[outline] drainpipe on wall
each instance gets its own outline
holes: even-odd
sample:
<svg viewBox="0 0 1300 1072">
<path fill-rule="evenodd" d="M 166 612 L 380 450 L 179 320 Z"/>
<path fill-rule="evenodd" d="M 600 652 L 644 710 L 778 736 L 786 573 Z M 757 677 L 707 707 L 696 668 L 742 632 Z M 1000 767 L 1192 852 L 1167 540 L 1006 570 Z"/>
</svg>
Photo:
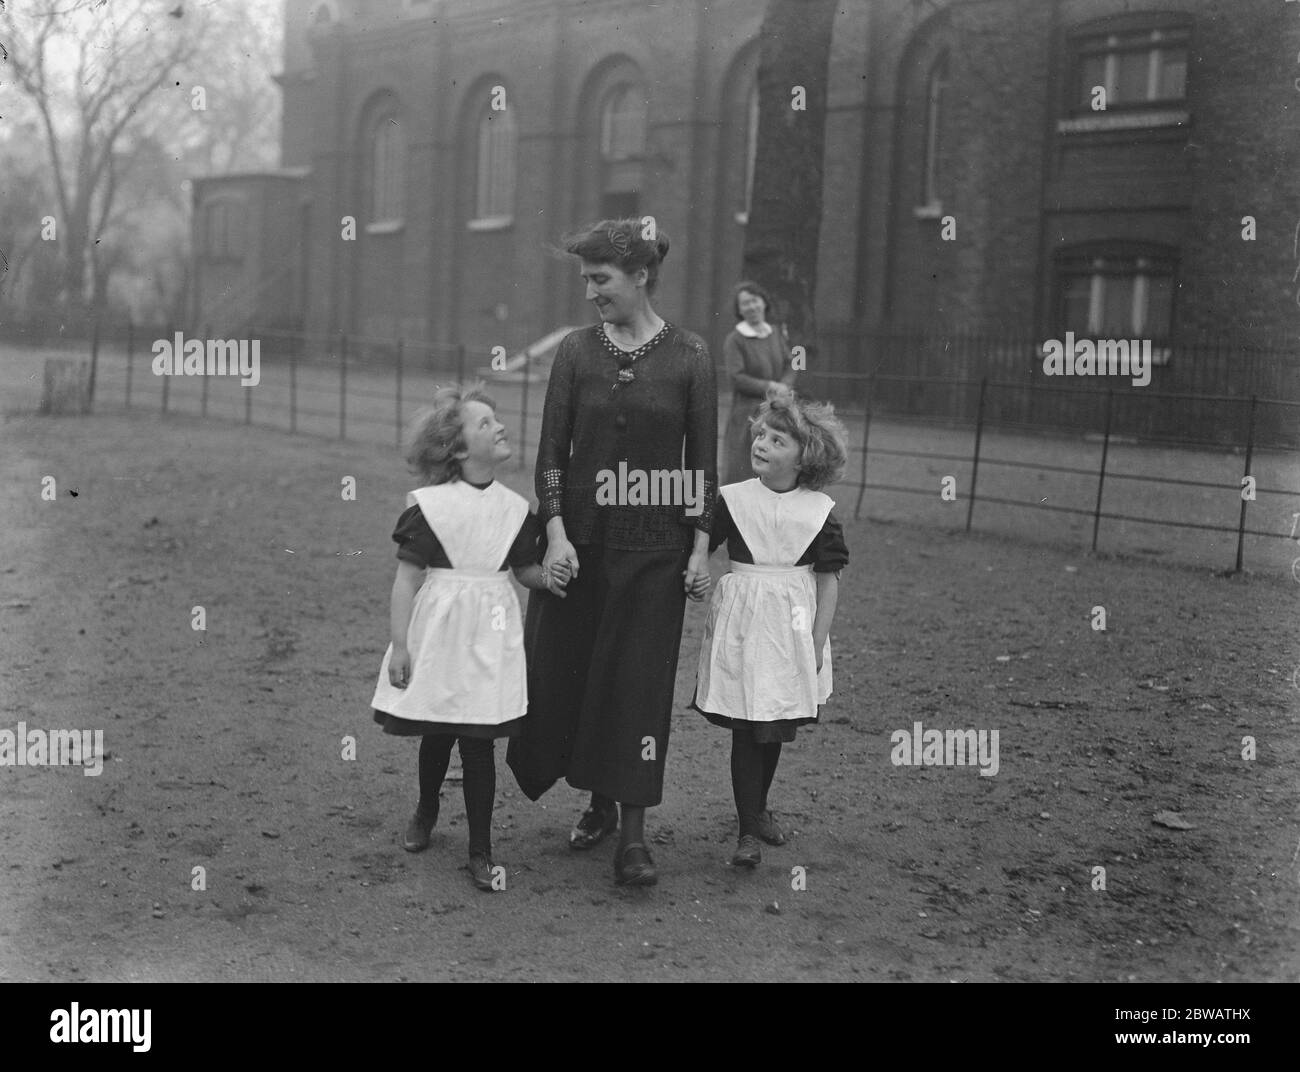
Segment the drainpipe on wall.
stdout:
<svg viewBox="0 0 1300 1072">
<path fill-rule="evenodd" d="M 1053 163 L 1055 142 L 1055 122 L 1063 89 L 1060 80 L 1065 74 L 1060 70 L 1061 0 L 1052 0 L 1050 16 L 1047 64 L 1047 97 L 1040 179 L 1039 229 L 1036 278 L 1040 281 L 1034 292 L 1033 331 L 1040 336 L 1051 329 L 1044 321 L 1046 306 L 1045 295 L 1055 284 L 1047 276 L 1048 258 L 1046 246 L 1047 233 L 1046 224 L 1049 181 Z"/>
<path fill-rule="evenodd" d="M 866 39 L 862 128 L 862 153 L 859 157 L 860 164 L 858 235 L 855 263 L 852 315 L 855 326 L 863 322 L 867 309 L 865 289 L 867 281 L 867 225 L 871 209 L 869 198 L 871 186 L 869 178 L 870 165 L 865 154 L 871 144 L 873 91 L 872 80 L 875 66 L 876 44 L 872 31 L 876 9 L 876 0 L 869 0 L 866 9 Z"/>
</svg>

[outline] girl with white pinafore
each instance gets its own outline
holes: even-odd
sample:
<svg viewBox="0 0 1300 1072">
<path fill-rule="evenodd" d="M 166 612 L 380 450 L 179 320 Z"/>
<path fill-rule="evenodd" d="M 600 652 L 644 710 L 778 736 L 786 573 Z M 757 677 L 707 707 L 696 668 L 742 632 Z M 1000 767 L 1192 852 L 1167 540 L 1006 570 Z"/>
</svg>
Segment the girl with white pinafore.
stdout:
<svg viewBox="0 0 1300 1072">
<path fill-rule="evenodd" d="M 779 846 L 786 838 L 768 808 L 767 798 L 783 744 L 794 740 L 797 726 L 813 723 L 833 690 L 829 633 L 837 602 L 839 573 L 849 560 L 840 525 L 831 512 L 835 502 L 819 490 L 839 478 L 847 458 L 847 436 L 832 407 L 774 392 L 754 419 L 750 459 L 756 478 L 720 488 L 710 543 L 711 550 L 726 542 L 732 569 L 720 579 L 709 609 L 698 666 L 696 695 L 691 705 L 711 722 L 732 731 L 731 773 L 739 824 L 739 842 L 732 865 L 752 867 L 761 861 L 760 839 Z"/>
<path fill-rule="evenodd" d="M 444 388 L 436 393 L 433 407 L 416 418 L 409 462 L 428 482 L 407 495 L 407 506 L 393 534 L 400 560 L 392 591 L 391 642 L 384 657 L 371 703 L 376 721 L 390 734 L 420 737 L 420 799 L 406 832 L 404 846 L 410 852 L 426 848 L 439 811 L 439 796 L 454 743 L 459 742 L 470 844 L 469 870 L 475 885 L 484 890 L 502 890 L 502 870 L 491 862 L 490 827 L 495 791 L 494 738 L 517 735 L 528 705 L 521 614 L 507 568 L 528 588 L 550 587 L 559 596 L 567 579 L 561 566 L 549 586 L 538 563 L 540 526 L 524 498 L 494 480 L 495 466 L 512 455 L 504 428 L 497 419 L 492 401 L 479 389 Z"/>
</svg>

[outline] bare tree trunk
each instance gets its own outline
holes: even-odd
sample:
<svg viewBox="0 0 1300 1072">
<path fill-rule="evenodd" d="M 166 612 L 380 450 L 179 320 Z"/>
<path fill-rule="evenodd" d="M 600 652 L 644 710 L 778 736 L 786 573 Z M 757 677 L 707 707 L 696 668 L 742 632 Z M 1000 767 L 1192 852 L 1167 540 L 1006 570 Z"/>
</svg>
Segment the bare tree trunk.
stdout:
<svg viewBox="0 0 1300 1072">
<path fill-rule="evenodd" d="M 821 210 L 829 54 L 837 0 L 770 0 L 762 28 L 758 77 L 760 105 L 755 170 L 743 260 L 744 274 L 767 288 L 774 298 L 773 318 L 785 322 L 792 344 L 803 344 L 812 356 L 815 351 L 816 333 L 814 303 Z"/>
</svg>

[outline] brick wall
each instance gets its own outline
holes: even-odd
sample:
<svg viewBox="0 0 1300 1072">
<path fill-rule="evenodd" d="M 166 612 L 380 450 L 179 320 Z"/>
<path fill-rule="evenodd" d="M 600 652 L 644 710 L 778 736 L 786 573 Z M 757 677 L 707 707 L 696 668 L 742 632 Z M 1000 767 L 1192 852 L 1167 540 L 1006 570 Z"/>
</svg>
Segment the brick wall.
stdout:
<svg viewBox="0 0 1300 1072">
<path fill-rule="evenodd" d="M 1193 60 L 1188 81 L 1189 129 L 1100 138 L 1059 134 L 1069 30 L 1082 22 L 1135 9 L 1131 0 L 864 0 L 840 5 L 833 48 L 818 299 L 821 322 L 948 324 L 977 331 L 1042 328 L 1051 318 L 1053 251 L 1067 243 L 1136 236 L 1176 248 L 1179 259 L 1178 327 L 1184 331 L 1296 330 L 1293 241 L 1300 210 L 1293 189 L 1300 157 L 1299 10 L 1278 0 L 1152 0 L 1152 6 L 1194 16 Z M 311 79 L 285 86 L 285 163 L 311 163 L 310 326 L 374 331 L 387 324 L 486 352 L 494 344 L 514 349 L 564 323 L 591 321 L 573 265 L 551 254 L 562 233 L 596 216 L 594 96 L 613 63 L 644 80 L 649 92 L 649 144 L 641 206 L 673 236 L 656 305 L 665 316 L 703 333 L 716 348 L 731 323 L 725 298 L 739 271 L 744 227 L 735 220 L 743 186 L 743 107 L 763 5 L 749 0 L 572 3 L 567 0 L 443 0 L 436 19 L 401 14 L 401 0 L 366 0 L 335 32 L 312 37 Z M 398 94 L 406 139 L 406 219 L 401 233 L 340 242 L 339 217 L 365 214 L 358 202 L 362 114 L 373 94 L 388 87 Z M 519 136 L 517 204 L 512 224 L 503 230 L 471 231 L 474 98 L 499 80 L 516 108 Z M 917 217 L 929 63 L 949 49 L 949 86 L 941 134 L 942 214 L 955 217 L 956 241 L 941 241 L 942 220 Z M 1240 241 L 1243 215 L 1257 217 L 1259 241 Z"/>
</svg>

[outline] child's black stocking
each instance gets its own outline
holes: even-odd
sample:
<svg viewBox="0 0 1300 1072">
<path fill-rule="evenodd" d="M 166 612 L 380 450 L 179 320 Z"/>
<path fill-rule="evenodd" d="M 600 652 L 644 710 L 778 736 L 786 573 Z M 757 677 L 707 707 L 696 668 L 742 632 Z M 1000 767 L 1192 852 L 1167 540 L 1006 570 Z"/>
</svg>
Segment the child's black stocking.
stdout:
<svg viewBox="0 0 1300 1072">
<path fill-rule="evenodd" d="M 469 851 L 471 855 L 491 855 L 491 836 L 490 832 L 495 792 L 494 743 L 492 739 L 461 736 L 459 742 L 463 773 L 463 790 L 469 833 Z"/>
<path fill-rule="evenodd" d="M 740 836 L 751 835 L 757 836 L 764 777 L 764 758 L 762 748 L 754 739 L 752 728 L 747 725 L 732 727 L 731 767 L 733 790 L 737 811 Z"/>
<path fill-rule="evenodd" d="M 760 811 L 768 811 L 768 795 L 781 754 L 781 742 L 777 741 L 759 746 L 762 750 L 763 776 Z"/>
<path fill-rule="evenodd" d="M 439 808 L 439 794 L 448 768 L 454 737 L 450 735 L 436 734 L 422 735 L 419 756 L 419 774 L 420 796 L 417 812 L 423 817 L 436 819 Z"/>
</svg>

